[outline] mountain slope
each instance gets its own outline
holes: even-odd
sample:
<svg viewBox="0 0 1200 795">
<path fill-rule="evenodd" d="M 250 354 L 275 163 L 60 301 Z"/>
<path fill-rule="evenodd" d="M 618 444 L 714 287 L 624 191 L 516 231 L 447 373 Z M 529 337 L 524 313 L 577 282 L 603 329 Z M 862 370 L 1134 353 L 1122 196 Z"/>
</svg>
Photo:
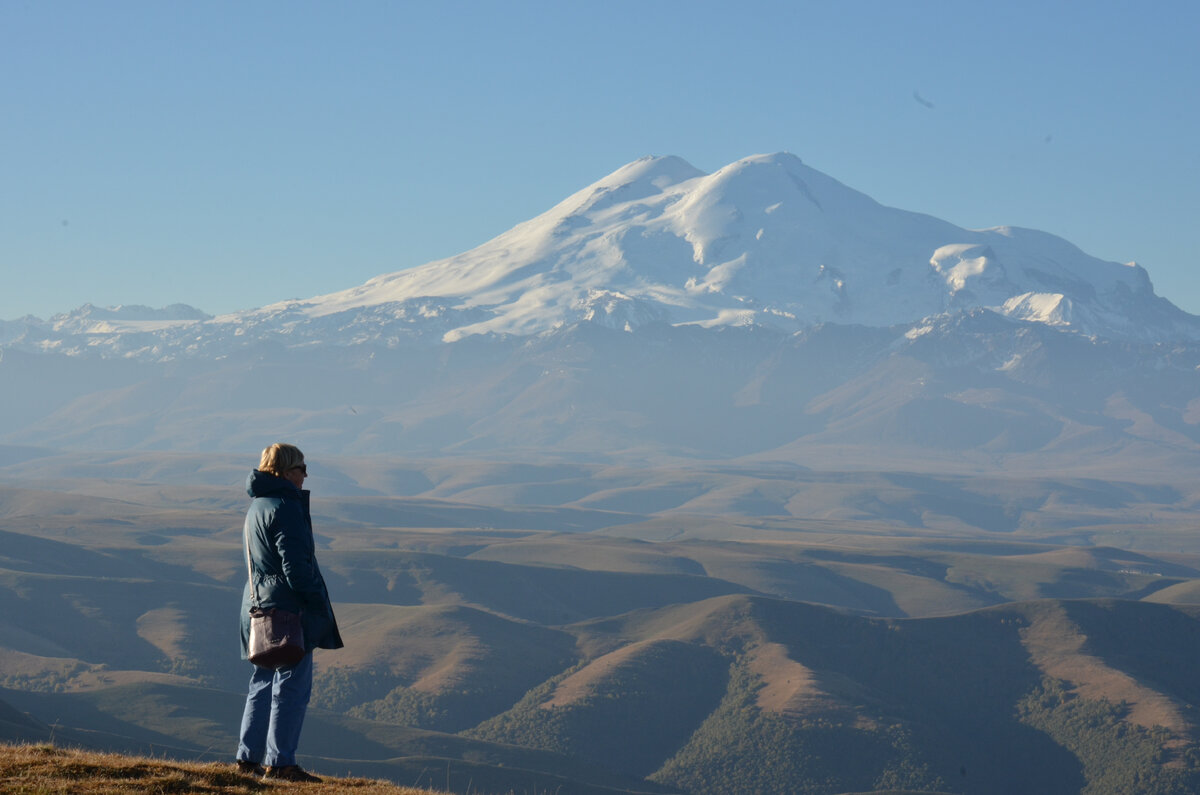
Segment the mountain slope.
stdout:
<svg viewBox="0 0 1200 795">
<path fill-rule="evenodd" d="M 1185 749 L 1193 746 L 1195 703 L 1185 664 L 1158 668 L 1160 654 L 1189 659 L 1200 643 L 1200 622 L 1195 611 L 1121 602 L 1040 602 L 1008 605 L 951 617 L 900 621 L 861 618 L 799 603 L 731 595 L 690 605 L 635 613 L 578 626 L 583 646 L 593 650 L 593 660 L 530 692 L 522 702 L 471 732 L 481 738 L 561 751 L 634 774 L 659 766 L 649 778 L 696 794 L 744 791 L 819 793 L 899 788 L 988 794 L 1075 791 L 1185 793 L 1200 780 L 1200 770 Z M 1117 639 L 1135 633 L 1141 642 L 1128 646 Z M 630 727 L 655 727 L 648 737 Z M 677 674 L 660 682 L 664 669 Z"/>
</svg>

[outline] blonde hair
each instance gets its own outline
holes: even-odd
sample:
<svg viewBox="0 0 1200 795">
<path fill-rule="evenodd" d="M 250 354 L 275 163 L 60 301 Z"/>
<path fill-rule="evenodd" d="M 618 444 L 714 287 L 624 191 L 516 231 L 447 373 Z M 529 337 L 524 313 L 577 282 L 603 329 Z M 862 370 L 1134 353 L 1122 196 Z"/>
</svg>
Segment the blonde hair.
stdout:
<svg viewBox="0 0 1200 795">
<path fill-rule="evenodd" d="M 300 449 L 293 445 L 276 442 L 263 450 L 258 468 L 261 471 L 280 477 L 293 468 L 304 464 L 304 456 Z"/>
</svg>

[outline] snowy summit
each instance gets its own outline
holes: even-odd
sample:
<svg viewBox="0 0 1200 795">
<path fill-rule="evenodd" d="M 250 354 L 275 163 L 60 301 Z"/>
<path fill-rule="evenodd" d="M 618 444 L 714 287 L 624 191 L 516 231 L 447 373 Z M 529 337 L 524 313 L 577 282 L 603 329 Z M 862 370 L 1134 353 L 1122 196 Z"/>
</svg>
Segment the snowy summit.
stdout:
<svg viewBox="0 0 1200 795">
<path fill-rule="evenodd" d="M 529 335 L 582 320 L 630 330 L 650 321 L 708 326 L 759 324 L 794 330 L 826 322 L 880 326 L 911 323 L 944 312 L 983 307 L 1014 318 L 1115 337 L 1197 336 L 1200 323 L 1156 296 L 1144 268 L 1092 258 L 1061 238 L 1031 230 L 1005 227 L 969 231 L 929 216 L 887 207 L 807 166 L 791 153 L 747 157 L 708 175 L 677 157 L 647 157 L 629 164 L 531 220 L 470 251 L 417 268 L 377 277 L 358 287 L 318 298 L 268 307 L 265 312 L 299 313 L 314 318 L 392 306 L 398 318 L 418 314 L 440 318 L 446 342 L 479 333 Z"/>
<path fill-rule="evenodd" d="M 293 344 L 452 342 L 477 334 L 532 335 L 584 322 L 630 331 L 647 324 L 756 325 L 794 331 L 825 323 L 888 326 L 912 324 L 946 313 L 984 309 L 1010 319 L 1098 337 L 1147 341 L 1200 340 L 1200 320 L 1155 295 L 1148 275 L 1140 266 L 1099 260 L 1057 236 L 1012 226 L 970 231 L 924 214 L 886 207 L 784 153 L 746 157 L 708 175 L 675 156 L 640 158 L 571 196 L 544 213 L 463 254 L 374 278 L 362 285 L 336 293 L 188 323 L 164 323 L 156 333 L 147 322 L 136 329 L 116 323 L 56 323 L 52 329 L 28 327 L 16 344 L 154 357 L 208 353 L 269 336 Z M 88 336 L 86 343 L 61 338 L 69 331 Z M 11 345 L 17 335 L 11 325 L 5 336 Z"/>
</svg>

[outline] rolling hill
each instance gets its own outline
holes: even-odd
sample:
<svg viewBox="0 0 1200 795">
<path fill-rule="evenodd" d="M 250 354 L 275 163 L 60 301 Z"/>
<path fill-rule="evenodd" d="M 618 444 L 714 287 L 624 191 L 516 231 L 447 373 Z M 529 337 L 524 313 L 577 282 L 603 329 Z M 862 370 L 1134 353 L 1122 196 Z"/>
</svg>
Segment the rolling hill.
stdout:
<svg viewBox="0 0 1200 795">
<path fill-rule="evenodd" d="M 650 542 L 635 536 L 670 523 L 686 529 L 690 515 L 671 511 L 633 516 L 578 507 L 508 508 L 449 501 L 450 494 L 487 495 L 478 482 L 529 484 L 552 479 L 552 469 L 482 464 L 478 473 L 436 461 L 361 468 L 362 459 L 331 460 L 314 471 L 320 554 L 348 647 L 318 656 L 315 698 L 302 746 L 303 764 L 316 770 L 439 787 L 498 791 L 530 786 L 576 792 L 1008 792 L 1188 792 L 1196 786 L 1196 690 L 1187 664 L 1200 650 L 1200 558 L 1196 554 L 1055 543 L 1035 528 L 898 533 L 882 522 L 695 515 L 697 527 Z M 237 659 L 234 620 L 241 586 L 240 503 L 222 493 L 236 489 L 236 465 L 215 457 L 198 466 L 185 452 L 60 457 L 27 451 L 0 497 L 5 529 L 0 554 L 0 719 L 8 740 L 59 741 L 93 748 L 217 761 L 230 755 L 247 666 Z M 610 516 L 614 525 L 578 523 L 573 533 L 541 529 L 548 515 Z M 1040 500 L 1088 502 L 1094 483 L 1062 483 Z M 381 496 L 375 487 L 400 473 L 426 490 L 413 497 Z M 596 470 L 601 491 L 627 482 L 627 470 Z M 1106 495 L 1113 510 L 1149 495 L 1132 489 Z M 892 479 L 896 496 L 929 487 L 915 476 Z M 562 472 L 578 483 L 589 469 Z M 343 496 L 320 497 L 324 485 Z"/>
</svg>

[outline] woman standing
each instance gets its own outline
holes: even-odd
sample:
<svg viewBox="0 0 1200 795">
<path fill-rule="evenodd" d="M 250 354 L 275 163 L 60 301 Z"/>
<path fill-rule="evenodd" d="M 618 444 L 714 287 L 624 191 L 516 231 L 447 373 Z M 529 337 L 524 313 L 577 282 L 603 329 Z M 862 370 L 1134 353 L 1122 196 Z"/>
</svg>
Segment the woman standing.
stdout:
<svg viewBox="0 0 1200 795">
<path fill-rule="evenodd" d="M 244 773 L 263 774 L 266 778 L 306 782 L 320 781 L 297 765 L 295 755 L 311 691 L 313 667 L 311 651 L 315 648 L 335 649 L 343 646 L 324 581 L 317 564 L 309 508 L 309 491 L 301 489 L 308 472 L 301 450 L 289 444 L 274 444 L 263 451 L 259 466 L 247 478 L 247 490 L 252 500 L 244 523 L 244 541 L 250 575 L 244 591 L 241 610 L 242 659 L 247 659 L 252 595 L 263 609 L 275 608 L 301 614 L 306 654 L 298 663 L 277 669 L 254 667 L 242 720 L 236 765 Z"/>
</svg>

